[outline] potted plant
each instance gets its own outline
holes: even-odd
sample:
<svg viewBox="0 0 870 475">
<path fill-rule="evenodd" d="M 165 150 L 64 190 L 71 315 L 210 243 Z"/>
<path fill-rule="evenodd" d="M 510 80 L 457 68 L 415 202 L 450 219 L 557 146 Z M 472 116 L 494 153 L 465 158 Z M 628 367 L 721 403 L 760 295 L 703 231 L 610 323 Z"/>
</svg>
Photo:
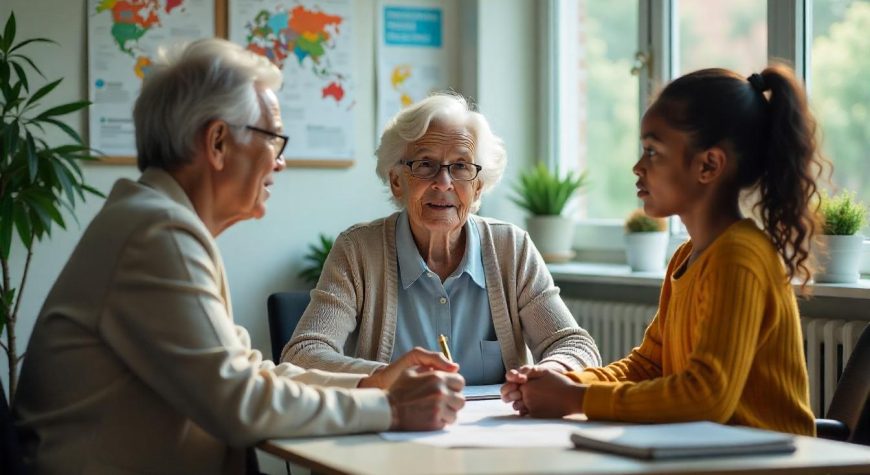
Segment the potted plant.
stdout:
<svg viewBox="0 0 870 475">
<path fill-rule="evenodd" d="M 0 264 L 2 268 L 2 281 L 0 285 L 0 336 L 5 332 L 5 343 L 0 343 L 8 360 L 10 401 L 14 394 L 17 380 L 17 369 L 20 359 L 17 348 L 15 327 L 32 256 L 34 244 L 51 235 L 53 224 L 65 228 L 64 209 L 75 219 L 73 212 L 78 199 L 84 200 L 86 194 L 103 195 L 86 184 L 79 162 L 93 160 L 90 147 L 85 146 L 79 134 L 58 118 L 85 108 L 91 103 L 84 100 L 50 107 L 42 107 L 62 79 L 51 82 L 33 91 L 33 83 L 26 73 L 29 69 L 44 77 L 30 56 L 23 53 L 26 46 L 35 43 L 55 43 L 49 39 L 37 38 L 15 43 L 16 24 L 14 14 L 10 14 L 0 39 L 0 105 L 2 109 L 2 121 L 0 125 Z M 14 287 L 12 280 L 13 271 L 10 267 L 13 237 L 13 231 L 17 234 L 26 255 L 20 281 Z M 49 126 L 59 128 L 72 143 L 51 146 L 41 137 Z"/>
<path fill-rule="evenodd" d="M 309 244 L 309 251 L 303 258 L 307 264 L 298 275 L 298 276 L 311 285 L 315 286 L 319 280 L 324 264 L 328 255 L 331 250 L 335 239 L 323 234 L 319 234 L 317 243 Z"/>
<path fill-rule="evenodd" d="M 867 217 L 867 207 L 862 203 L 856 200 L 854 192 L 844 191 L 832 197 L 823 193 L 819 209 L 822 222 L 822 232 L 817 238 L 817 244 L 815 255 L 819 269 L 814 274 L 814 281 L 820 283 L 855 283 L 859 278 L 859 266 L 864 236 L 859 233 L 866 223 Z"/>
<path fill-rule="evenodd" d="M 567 203 L 587 182 L 587 174 L 570 172 L 561 177 L 557 169 L 554 173 L 541 162 L 537 166 L 521 174 L 519 184 L 514 189 L 516 196 L 512 198 L 513 202 L 531 214 L 527 220 L 527 229 L 531 238 L 546 262 L 560 262 L 569 260 L 573 255 L 571 248 L 573 238 L 574 224 L 573 220 L 561 215 Z"/>
<path fill-rule="evenodd" d="M 628 216 L 625 222 L 625 230 L 626 256 L 629 265 L 633 271 L 653 272 L 662 270 L 665 263 L 665 256 L 668 242 L 667 221 L 663 218 L 653 218 L 645 214 L 642 209 L 637 209 Z"/>
</svg>

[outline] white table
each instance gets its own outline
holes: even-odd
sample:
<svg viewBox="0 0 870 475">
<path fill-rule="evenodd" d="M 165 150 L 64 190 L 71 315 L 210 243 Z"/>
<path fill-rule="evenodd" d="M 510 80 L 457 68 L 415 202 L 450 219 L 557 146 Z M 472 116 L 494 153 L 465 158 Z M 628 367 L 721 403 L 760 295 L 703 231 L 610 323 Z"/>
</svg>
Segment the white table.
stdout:
<svg viewBox="0 0 870 475">
<path fill-rule="evenodd" d="M 566 474 L 574 473 L 596 474 L 640 474 L 663 473 L 695 474 L 724 473 L 870 473 L 870 447 L 805 437 L 796 437 L 797 449 L 795 453 L 728 457 L 713 457 L 666 461 L 646 461 L 594 452 L 552 447 L 518 448 L 445 448 L 411 442 L 389 442 L 374 434 L 345 436 L 271 440 L 260 444 L 260 449 L 318 473 L 333 474 L 411 475 L 416 474 Z"/>
</svg>

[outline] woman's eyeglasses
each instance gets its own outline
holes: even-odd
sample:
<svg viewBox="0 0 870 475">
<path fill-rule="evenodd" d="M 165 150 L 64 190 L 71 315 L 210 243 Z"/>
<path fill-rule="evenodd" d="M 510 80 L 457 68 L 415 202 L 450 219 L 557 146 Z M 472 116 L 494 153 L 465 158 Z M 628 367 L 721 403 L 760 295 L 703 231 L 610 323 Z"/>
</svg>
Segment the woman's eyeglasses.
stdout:
<svg viewBox="0 0 870 475">
<path fill-rule="evenodd" d="M 402 160 L 400 163 L 409 167 L 411 176 L 423 179 L 431 179 L 438 175 L 442 168 L 447 168 L 449 176 L 454 180 L 461 181 L 467 181 L 474 180 L 478 175 L 483 166 L 472 163 L 464 162 L 460 161 L 447 164 L 441 164 L 433 160 L 421 159 L 423 160 Z"/>
</svg>

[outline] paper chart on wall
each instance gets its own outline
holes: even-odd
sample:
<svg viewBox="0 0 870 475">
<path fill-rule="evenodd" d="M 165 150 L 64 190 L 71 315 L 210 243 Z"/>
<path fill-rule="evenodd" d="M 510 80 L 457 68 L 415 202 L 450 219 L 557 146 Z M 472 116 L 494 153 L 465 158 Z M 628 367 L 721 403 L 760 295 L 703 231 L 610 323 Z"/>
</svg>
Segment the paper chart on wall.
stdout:
<svg viewBox="0 0 870 475">
<path fill-rule="evenodd" d="M 446 25 L 455 20 L 454 4 L 430 0 L 381 0 L 378 5 L 377 44 L 377 133 L 379 137 L 387 121 L 403 108 L 427 96 L 430 92 L 448 89 L 454 76 L 448 52 L 452 51 L 454 38 L 446 34 Z"/>
<path fill-rule="evenodd" d="M 291 138 L 283 155 L 289 160 L 351 160 L 354 155 L 353 119 L 355 102 L 353 68 L 353 30 L 354 18 L 351 0 L 230 0 L 228 8 L 228 35 L 230 40 L 266 57 L 281 69 L 284 79 L 283 87 L 277 93 L 281 108 L 284 131 Z"/>
<path fill-rule="evenodd" d="M 214 37 L 215 15 L 214 0 L 146 0 L 135 2 L 116 0 L 87 0 L 88 36 L 88 64 L 89 100 L 93 103 L 89 112 L 90 146 L 107 155 L 131 157 L 136 155 L 132 109 L 141 87 L 142 79 L 147 75 L 158 47 L 206 37 Z"/>
</svg>

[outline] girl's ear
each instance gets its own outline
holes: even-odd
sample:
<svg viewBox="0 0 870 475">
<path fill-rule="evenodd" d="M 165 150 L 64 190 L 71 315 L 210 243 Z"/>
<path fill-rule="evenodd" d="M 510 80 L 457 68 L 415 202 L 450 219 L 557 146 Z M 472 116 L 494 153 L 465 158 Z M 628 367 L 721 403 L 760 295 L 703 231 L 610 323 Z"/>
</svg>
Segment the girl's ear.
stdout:
<svg viewBox="0 0 870 475">
<path fill-rule="evenodd" d="M 207 161 L 211 164 L 213 168 L 219 171 L 223 169 L 226 164 L 229 144 L 229 138 L 230 132 L 228 124 L 220 120 L 214 120 L 207 125 L 205 133 L 205 141 L 204 148 Z"/>
<path fill-rule="evenodd" d="M 728 161 L 728 157 L 724 149 L 717 146 L 715 146 L 704 151 L 697 156 L 697 162 L 698 182 L 706 184 L 711 183 L 719 179 L 724 173 Z"/>
</svg>

